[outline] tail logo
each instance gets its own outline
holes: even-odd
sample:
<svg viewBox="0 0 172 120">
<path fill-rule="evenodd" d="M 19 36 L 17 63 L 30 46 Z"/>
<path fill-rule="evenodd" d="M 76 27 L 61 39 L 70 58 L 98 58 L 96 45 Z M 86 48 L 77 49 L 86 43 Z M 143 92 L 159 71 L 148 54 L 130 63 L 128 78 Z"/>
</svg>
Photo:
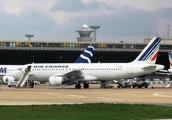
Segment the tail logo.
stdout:
<svg viewBox="0 0 172 120">
<path fill-rule="evenodd" d="M 153 38 L 150 42 L 141 53 L 138 57 L 139 57 L 138 60 L 139 61 L 156 61 L 156 60 L 158 53 L 158 52 L 160 45 L 161 38 L 159 37 L 155 37 L 157 38 Z"/>
<path fill-rule="evenodd" d="M 92 57 L 93 57 L 94 47 L 92 46 L 88 46 L 86 50 L 84 50 L 84 51 L 80 56 L 75 62 L 76 63 L 91 63 Z"/>
<path fill-rule="evenodd" d="M 158 55 L 158 51 L 153 57 L 151 60 L 151 61 L 155 61 Z"/>
<path fill-rule="evenodd" d="M 171 68 L 172 66 L 172 52 L 168 52 L 169 58 L 169 64 Z"/>
</svg>

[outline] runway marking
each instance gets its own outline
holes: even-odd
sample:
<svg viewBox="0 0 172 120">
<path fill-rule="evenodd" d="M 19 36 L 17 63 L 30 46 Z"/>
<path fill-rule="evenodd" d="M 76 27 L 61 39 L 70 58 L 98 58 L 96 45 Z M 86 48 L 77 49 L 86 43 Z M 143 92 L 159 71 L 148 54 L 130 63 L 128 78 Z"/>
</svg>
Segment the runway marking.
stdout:
<svg viewBox="0 0 172 120">
<path fill-rule="evenodd" d="M 160 95 L 166 93 L 164 92 L 158 92 L 160 93 L 156 93 L 152 94 L 153 96 L 164 97 L 172 98 L 172 96 Z"/>
<path fill-rule="evenodd" d="M 52 93 L 44 92 L 24 92 L 27 93 L 34 94 L 32 93 L 36 94 L 34 93 L 38 94 L 42 94 L 53 95 L 61 95 L 59 94 Z"/>
<path fill-rule="evenodd" d="M 42 94 L 53 95 L 59 95 L 61 94 L 49 93 L 40 93 Z"/>
<path fill-rule="evenodd" d="M 74 95 L 69 95 L 67 96 L 74 97 L 86 97 L 86 96 Z"/>
<path fill-rule="evenodd" d="M 111 100 L 111 98 L 101 97 L 97 97 L 97 98 L 105 100 Z"/>
</svg>

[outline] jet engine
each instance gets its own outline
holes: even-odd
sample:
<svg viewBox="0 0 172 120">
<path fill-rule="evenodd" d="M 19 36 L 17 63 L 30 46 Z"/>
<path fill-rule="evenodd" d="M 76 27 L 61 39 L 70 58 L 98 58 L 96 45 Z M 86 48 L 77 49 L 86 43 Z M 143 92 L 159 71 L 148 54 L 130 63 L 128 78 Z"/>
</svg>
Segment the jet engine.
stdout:
<svg viewBox="0 0 172 120">
<path fill-rule="evenodd" d="M 49 77 L 49 84 L 53 86 L 64 85 L 62 84 L 68 83 L 71 81 L 69 80 L 65 80 L 65 78 L 63 77 L 59 77 L 51 76 L 53 77 Z"/>
<path fill-rule="evenodd" d="M 3 76 L 3 83 L 8 83 L 8 81 L 15 81 L 15 78 L 11 76 Z"/>
</svg>

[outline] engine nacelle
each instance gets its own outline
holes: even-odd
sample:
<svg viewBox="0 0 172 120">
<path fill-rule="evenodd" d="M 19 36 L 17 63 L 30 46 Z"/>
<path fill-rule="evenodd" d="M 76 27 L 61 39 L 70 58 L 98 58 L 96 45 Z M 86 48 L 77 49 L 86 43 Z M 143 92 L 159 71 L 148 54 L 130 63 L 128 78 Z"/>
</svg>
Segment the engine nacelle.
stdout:
<svg viewBox="0 0 172 120">
<path fill-rule="evenodd" d="M 8 83 L 8 81 L 15 81 L 15 78 L 11 76 L 3 76 L 3 83 Z"/>
<path fill-rule="evenodd" d="M 168 69 L 168 72 L 172 73 L 172 69 Z"/>
<path fill-rule="evenodd" d="M 51 76 L 53 77 L 49 77 L 49 84 L 53 86 L 63 85 L 63 84 L 71 82 L 69 80 L 65 80 L 63 77 L 59 77 Z"/>
</svg>

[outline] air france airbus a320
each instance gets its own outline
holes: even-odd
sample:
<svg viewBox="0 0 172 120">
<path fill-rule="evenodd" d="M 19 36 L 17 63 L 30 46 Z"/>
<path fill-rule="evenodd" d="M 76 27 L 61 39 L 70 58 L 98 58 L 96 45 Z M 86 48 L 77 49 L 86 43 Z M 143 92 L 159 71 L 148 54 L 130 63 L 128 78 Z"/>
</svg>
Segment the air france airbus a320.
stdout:
<svg viewBox="0 0 172 120">
<path fill-rule="evenodd" d="M 147 74 L 160 70 L 164 69 L 164 65 L 155 64 L 155 63 L 160 45 L 161 38 L 159 37 L 154 37 L 138 56 L 133 62 L 127 63 L 92 63 L 88 64 L 78 63 L 59 63 L 55 64 L 53 63 L 45 64 L 41 63 L 37 64 L 37 63 L 32 64 L 28 64 L 29 72 L 25 75 L 23 77 L 20 81 L 25 81 L 26 78 L 41 81 L 45 81 L 49 82 L 50 85 L 56 85 L 54 86 L 63 85 L 76 84 L 74 88 L 81 88 L 81 87 L 80 83 L 85 81 L 83 88 L 88 88 L 89 86 L 86 82 L 87 81 L 97 80 L 102 81 L 110 81 L 115 79 L 130 78 Z M 27 78 L 28 74 L 30 76 Z"/>
</svg>

